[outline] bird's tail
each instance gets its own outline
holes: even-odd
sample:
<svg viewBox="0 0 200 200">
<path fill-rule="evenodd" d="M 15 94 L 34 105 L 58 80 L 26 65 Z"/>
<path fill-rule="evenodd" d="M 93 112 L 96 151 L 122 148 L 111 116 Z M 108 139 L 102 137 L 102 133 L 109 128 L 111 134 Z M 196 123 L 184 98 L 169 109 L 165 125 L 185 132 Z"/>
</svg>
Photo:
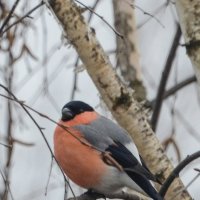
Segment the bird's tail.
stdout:
<svg viewBox="0 0 200 200">
<path fill-rule="evenodd" d="M 157 194 L 155 199 L 153 200 L 165 200 L 159 195 L 161 194 Z"/>
</svg>

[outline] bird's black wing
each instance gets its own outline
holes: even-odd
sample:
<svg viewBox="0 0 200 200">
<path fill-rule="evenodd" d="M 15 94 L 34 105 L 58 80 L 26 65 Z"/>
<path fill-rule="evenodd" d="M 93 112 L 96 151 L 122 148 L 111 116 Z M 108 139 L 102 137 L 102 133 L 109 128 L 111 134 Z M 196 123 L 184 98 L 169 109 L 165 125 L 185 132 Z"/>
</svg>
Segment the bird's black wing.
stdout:
<svg viewBox="0 0 200 200">
<path fill-rule="evenodd" d="M 149 180 L 155 180 L 155 178 L 146 167 L 143 167 L 134 156 L 124 145 L 117 141 L 116 140 L 114 145 L 110 145 L 106 150 L 106 151 L 110 152 L 112 157 L 122 166 L 124 170 L 130 178 L 144 190 L 149 196 L 155 200 L 162 200 L 162 199 L 154 188 L 151 184 Z"/>
<path fill-rule="evenodd" d="M 146 164 L 142 157 L 140 155 L 140 158 L 142 165 L 146 170 L 148 173 L 148 179 L 158 183 L 161 185 L 162 185 L 162 184 L 155 175 L 153 175 L 146 165 Z"/>
</svg>

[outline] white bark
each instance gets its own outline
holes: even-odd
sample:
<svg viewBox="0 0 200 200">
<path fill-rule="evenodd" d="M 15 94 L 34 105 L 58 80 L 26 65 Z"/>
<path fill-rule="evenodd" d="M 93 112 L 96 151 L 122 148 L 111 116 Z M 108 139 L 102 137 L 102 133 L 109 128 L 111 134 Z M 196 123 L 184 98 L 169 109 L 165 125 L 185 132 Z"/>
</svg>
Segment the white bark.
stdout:
<svg viewBox="0 0 200 200">
<path fill-rule="evenodd" d="M 80 8 L 76 6 L 72 0 L 51 0 L 50 3 L 52 9 L 59 20 L 66 34 L 67 38 L 76 49 L 88 72 L 102 96 L 103 99 L 120 125 L 126 129 L 132 136 L 138 148 L 141 155 L 146 162 L 151 171 L 159 176 L 160 180 L 164 181 L 173 169 L 172 165 L 167 157 L 164 153 L 162 146 L 150 127 L 145 116 L 141 110 L 140 106 L 135 100 L 131 91 L 126 88 L 120 83 L 119 79 L 115 73 L 109 60 L 95 36 L 95 32 L 88 25 L 81 14 Z M 179 178 L 177 178 L 167 195 L 168 195 L 166 199 L 170 199 L 179 190 L 184 187 Z M 187 200 L 191 199 L 187 192 L 183 192 L 173 200 Z"/>
<path fill-rule="evenodd" d="M 141 79 L 142 75 L 140 62 L 137 44 L 136 24 L 135 15 L 135 10 L 134 8 L 130 6 L 133 5 L 134 0 L 113 0 L 114 19 L 115 23 L 115 27 L 118 32 L 123 35 L 123 38 L 116 36 L 117 51 L 116 55 L 117 59 L 117 63 L 120 70 L 123 78 L 129 86 L 135 90 L 134 97 L 139 101 L 146 100 L 146 92 Z"/>
<path fill-rule="evenodd" d="M 176 0 L 176 6 L 180 22 L 180 24 L 185 40 L 186 47 L 187 53 L 193 65 L 199 85 L 200 85 L 200 1 L 198 0 Z"/>
</svg>

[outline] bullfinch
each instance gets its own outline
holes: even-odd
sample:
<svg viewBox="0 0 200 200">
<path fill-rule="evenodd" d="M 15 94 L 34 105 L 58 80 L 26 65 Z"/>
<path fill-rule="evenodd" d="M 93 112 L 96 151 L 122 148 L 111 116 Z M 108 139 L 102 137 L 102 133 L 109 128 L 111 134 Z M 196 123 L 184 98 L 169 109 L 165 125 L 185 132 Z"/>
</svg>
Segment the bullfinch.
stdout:
<svg viewBox="0 0 200 200">
<path fill-rule="evenodd" d="M 99 114 L 89 105 L 80 101 L 71 101 L 62 107 L 62 116 L 60 121 L 55 130 L 54 137 L 54 148 L 55 156 L 61 167 L 67 176 L 78 185 L 82 187 L 104 195 L 114 193 L 119 191 L 126 187 L 144 194 L 155 200 L 163 200 L 151 183 L 151 180 L 157 182 L 157 180 L 153 174 L 149 171 L 139 154 L 137 149 L 132 139 L 124 129 L 115 123 Z"/>
</svg>

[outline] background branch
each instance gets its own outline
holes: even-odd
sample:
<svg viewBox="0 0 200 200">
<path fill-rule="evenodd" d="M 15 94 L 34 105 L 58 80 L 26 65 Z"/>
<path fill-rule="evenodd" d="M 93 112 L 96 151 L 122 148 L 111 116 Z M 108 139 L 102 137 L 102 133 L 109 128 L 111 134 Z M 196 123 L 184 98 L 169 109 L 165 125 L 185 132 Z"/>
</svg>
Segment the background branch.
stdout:
<svg viewBox="0 0 200 200">
<path fill-rule="evenodd" d="M 188 85 L 194 82 L 196 82 L 196 80 L 197 80 L 195 76 L 191 76 L 193 77 L 190 77 L 182 81 L 176 85 L 165 91 L 163 97 L 161 98 L 165 99 L 171 96 L 172 95 L 173 95 L 178 91 Z M 155 105 L 156 99 L 155 99 L 151 101 L 150 100 L 150 105 L 154 107 L 155 107 Z"/>
<path fill-rule="evenodd" d="M 9 21 L 12 16 L 12 15 L 14 12 L 20 0 L 16 0 L 13 6 L 8 15 L 4 21 L 1 27 L 0 28 L 0 36 L 3 31 L 5 26 L 8 25 Z"/>
<path fill-rule="evenodd" d="M 155 131 L 156 129 L 159 116 L 161 109 L 163 97 L 165 90 L 167 82 L 172 65 L 175 58 L 175 56 L 177 49 L 179 45 L 179 43 L 181 36 L 181 30 L 179 25 L 177 25 L 177 28 L 176 33 L 174 37 L 170 51 L 167 59 L 166 64 L 162 73 L 162 75 L 158 90 L 156 98 L 155 103 L 153 110 L 153 112 L 151 120 L 151 125 L 153 130 Z"/>
</svg>

